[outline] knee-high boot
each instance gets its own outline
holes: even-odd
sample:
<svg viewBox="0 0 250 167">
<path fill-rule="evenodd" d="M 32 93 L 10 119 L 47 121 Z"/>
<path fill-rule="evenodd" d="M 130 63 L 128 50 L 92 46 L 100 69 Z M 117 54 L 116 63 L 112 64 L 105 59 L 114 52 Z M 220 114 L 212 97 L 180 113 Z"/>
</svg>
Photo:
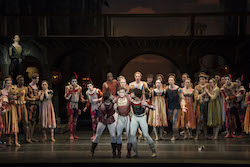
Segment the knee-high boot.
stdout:
<svg viewBox="0 0 250 167">
<path fill-rule="evenodd" d="M 93 157 L 94 155 L 95 150 L 98 144 L 99 143 L 92 143 L 90 156 Z"/>
<path fill-rule="evenodd" d="M 132 147 L 132 143 L 127 143 L 127 153 L 126 158 L 131 158 L 131 153 Z"/>
<path fill-rule="evenodd" d="M 111 143 L 112 149 L 113 158 L 116 158 L 116 151 L 117 143 Z"/>
<path fill-rule="evenodd" d="M 122 144 L 117 144 L 117 150 L 118 150 L 117 154 L 117 158 L 121 158 L 121 152 Z"/>
</svg>

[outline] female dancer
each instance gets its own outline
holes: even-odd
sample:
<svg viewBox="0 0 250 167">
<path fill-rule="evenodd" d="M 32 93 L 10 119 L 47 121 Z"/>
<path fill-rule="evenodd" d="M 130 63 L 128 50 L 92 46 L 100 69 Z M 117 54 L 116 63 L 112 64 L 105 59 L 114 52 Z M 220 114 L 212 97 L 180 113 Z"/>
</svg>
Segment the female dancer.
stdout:
<svg viewBox="0 0 250 167">
<path fill-rule="evenodd" d="M 168 117 L 171 123 L 172 123 L 173 137 L 170 139 L 173 141 L 177 139 L 178 139 L 179 133 L 180 119 L 181 115 L 180 108 L 180 96 L 179 96 L 181 92 L 181 88 L 178 87 L 180 86 L 175 85 L 175 76 L 174 74 L 170 74 L 168 80 L 169 86 L 167 86 L 166 96 L 167 100 L 168 107 Z"/>
<path fill-rule="evenodd" d="M 196 127 L 195 113 L 194 106 L 194 89 L 191 88 L 191 79 L 189 78 L 187 78 L 185 82 L 185 85 L 183 89 L 182 87 L 181 96 L 182 97 L 181 104 L 182 111 L 181 120 L 181 126 L 184 130 L 184 140 L 187 139 L 187 129 L 191 130 L 190 131 L 190 135 L 189 138 L 193 138 L 192 133 L 192 132 Z"/>
<path fill-rule="evenodd" d="M 48 89 L 48 83 L 46 80 L 42 82 L 42 89 L 39 94 L 40 94 L 41 105 L 40 110 L 40 119 L 43 130 L 43 133 L 44 137 L 42 140 L 42 141 L 46 141 L 47 140 L 46 129 L 48 129 L 49 127 L 51 134 L 51 139 L 54 143 L 55 142 L 54 135 L 54 130 L 56 127 L 56 122 L 54 108 L 52 103 L 53 91 Z"/>
<path fill-rule="evenodd" d="M 16 87 L 12 85 L 12 79 L 10 78 L 6 78 L 4 81 L 4 88 L 2 91 L 2 95 L 7 96 L 9 99 L 10 111 L 6 112 L 3 116 L 3 122 L 4 128 L 3 130 L 4 134 L 8 135 L 8 139 L 7 144 L 9 147 L 11 144 L 11 136 L 14 135 L 15 139 L 15 145 L 19 147 L 20 147 L 20 145 L 18 141 L 18 135 L 19 131 L 18 122 L 18 118 L 16 106 L 17 102 L 17 92 Z"/>
<path fill-rule="evenodd" d="M 156 87 L 152 92 L 152 103 L 155 107 L 155 110 L 150 110 L 149 116 L 148 123 L 150 126 L 153 126 L 153 128 L 156 138 L 155 140 L 159 140 L 156 128 L 159 128 L 160 134 L 160 138 L 162 141 L 163 137 L 163 133 L 164 127 L 167 127 L 168 125 L 167 121 L 166 108 L 166 104 L 165 97 L 166 91 L 162 88 L 162 84 L 160 80 L 156 80 L 155 84 L 156 86 Z"/>
<path fill-rule="evenodd" d="M 245 117 L 244 122 L 244 130 L 248 135 L 250 132 L 250 92 L 247 92 L 245 98 L 245 104 L 247 105 Z M 249 89 L 250 87 L 250 82 L 249 84 Z"/>
<path fill-rule="evenodd" d="M 218 134 L 219 130 L 222 125 L 222 114 L 220 100 L 220 91 L 219 87 L 218 87 L 215 79 L 213 78 L 209 80 L 210 90 L 206 88 L 205 89 L 205 90 L 210 97 L 210 99 L 208 105 L 208 117 L 207 126 L 213 127 L 213 140 L 219 139 L 218 138 Z"/>
</svg>

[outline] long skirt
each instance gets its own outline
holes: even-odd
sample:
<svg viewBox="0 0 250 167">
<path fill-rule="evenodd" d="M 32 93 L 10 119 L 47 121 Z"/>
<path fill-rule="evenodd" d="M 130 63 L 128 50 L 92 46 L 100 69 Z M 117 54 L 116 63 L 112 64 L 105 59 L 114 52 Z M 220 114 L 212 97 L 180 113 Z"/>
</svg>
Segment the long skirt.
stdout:
<svg viewBox="0 0 250 167">
<path fill-rule="evenodd" d="M 12 134 L 19 133 L 18 120 L 17 110 L 15 105 L 13 104 L 9 105 L 11 106 L 11 110 L 7 112 L 2 115 L 3 125 L 3 134 Z"/>
<path fill-rule="evenodd" d="M 160 96 L 157 96 L 153 98 L 152 103 L 156 108 L 155 110 L 150 110 L 148 121 L 148 125 L 155 127 L 159 127 L 162 126 L 167 127 L 168 125 L 167 120 L 166 107 L 166 103 L 164 97 Z"/>
</svg>

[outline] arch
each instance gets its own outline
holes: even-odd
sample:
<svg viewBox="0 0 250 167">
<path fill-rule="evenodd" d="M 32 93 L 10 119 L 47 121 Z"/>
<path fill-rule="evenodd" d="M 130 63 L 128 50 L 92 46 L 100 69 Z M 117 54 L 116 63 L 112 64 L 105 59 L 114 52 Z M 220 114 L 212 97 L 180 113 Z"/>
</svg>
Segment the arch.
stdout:
<svg viewBox="0 0 250 167">
<path fill-rule="evenodd" d="M 136 56 L 128 62 L 127 63 L 120 72 L 121 75 L 123 75 L 127 76 L 128 82 L 133 81 L 133 73 L 138 70 L 137 69 L 143 73 L 143 76 L 144 80 L 146 79 L 145 74 L 149 74 L 150 73 L 154 74 L 154 76 L 159 73 L 162 73 L 165 77 L 164 81 L 168 80 L 166 78 L 168 74 L 168 73 L 172 72 L 176 73 L 178 79 L 179 76 L 180 78 L 181 72 L 178 68 L 178 65 L 175 65 L 172 61 L 165 57 L 161 55 L 155 54 L 140 54 Z M 142 66 L 138 68 L 136 67 L 139 67 L 135 65 L 139 65 L 140 61 Z M 153 69 L 147 70 L 152 66 Z M 166 64 L 167 66 L 164 65 Z"/>
<path fill-rule="evenodd" d="M 127 57 L 123 60 L 122 61 L 119 69 L 117 70 L 119 71 L 118 74 L 119 75 L 123 69 L 130 61 L 139 56 L 147 54 L 157 55 L 167 59 L 177 67 L 180 71 L 181 73 L 182 71 L 182 70 L 179 65 L 180 64 L 178 64 L 169 56 L 167 56 L 157 51 L 153 51 L 149 50 L 150 51 L 146 51 L 134 54 L 128 57 Z"/>
</svg>

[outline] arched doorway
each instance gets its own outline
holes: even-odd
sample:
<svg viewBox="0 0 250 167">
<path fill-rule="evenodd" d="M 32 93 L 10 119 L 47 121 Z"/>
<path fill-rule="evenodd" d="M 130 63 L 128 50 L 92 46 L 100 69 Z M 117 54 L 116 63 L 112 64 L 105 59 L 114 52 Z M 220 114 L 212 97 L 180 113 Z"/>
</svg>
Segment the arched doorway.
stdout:
<svg viewBox="0 0 250 167">
<path fill-rule="evenodd" d="M 142 80 L 146 80 L 146 76 L 149 74 L 153 74 L 155 76 L 159 73 L 163 74 L 165 78 L 164 81 L 165 82 L 167 81 L 167 77 L 169 73 L 175 73 L 177 77 L 177 82 L 181 82 L 180 81 L 179 79 L 181 74 L 180 71 L 174 63 L 173 63 L 168 59 L 162 56 L 161 56 L 154 54 L 145 54 L 138 56 L 128 62 L 122 70 L 120 74 L 126 77 L 128 83 L 133 81 L 134 79 L 134 72 L 139 71 L 143 74 Z"/>
</svg>

